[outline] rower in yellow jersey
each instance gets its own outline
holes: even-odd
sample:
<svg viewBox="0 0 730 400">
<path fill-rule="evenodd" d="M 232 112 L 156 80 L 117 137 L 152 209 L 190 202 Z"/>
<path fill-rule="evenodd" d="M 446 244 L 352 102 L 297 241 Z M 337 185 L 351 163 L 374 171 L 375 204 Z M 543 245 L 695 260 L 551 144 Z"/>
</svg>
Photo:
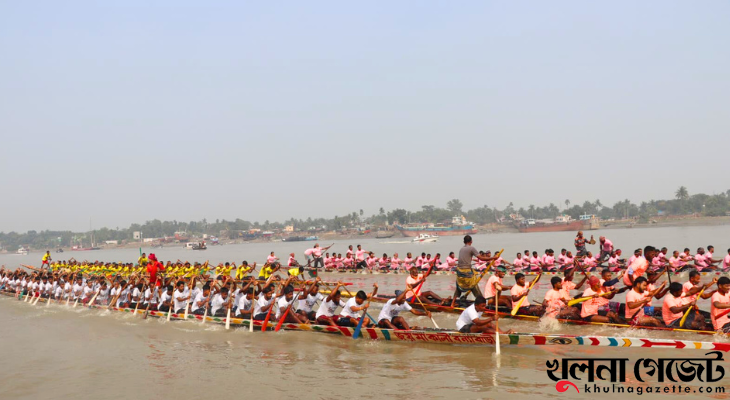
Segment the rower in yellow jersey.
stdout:
<svg viewBox="0 0 730 400">
<path fill-rule="evenodd" d="M 142 253 L 140 257 L 138 259 L 138 264 L 143 267 L 145 267 L 149 261 L 146 255 L 146 253 Z"/>
<path fill-rule="evenodd" d="M 242 261 L 241 265 L 237 270 L 235 279 L 237 280 L 241 280 L 245 277 L 252 271 L 256 268 L 256 263 L 254 262 L 253 266 L 249 268 L 247 261 Z"/>
<path fill-rule="evenodd" d="M 259 273 L 258 280 L 267 280 L 271 275 L 275 273 L 281 268 L 281 264 L 278 262 L 273 262 L 275 263 L 271 264 L 266 263 Z"/>
</svg>

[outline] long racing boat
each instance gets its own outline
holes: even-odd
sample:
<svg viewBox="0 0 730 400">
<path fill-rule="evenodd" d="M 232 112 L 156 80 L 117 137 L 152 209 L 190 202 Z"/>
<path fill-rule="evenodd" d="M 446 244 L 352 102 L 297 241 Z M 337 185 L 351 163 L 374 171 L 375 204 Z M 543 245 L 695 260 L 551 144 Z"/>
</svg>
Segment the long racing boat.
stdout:
<svg viewBox="0 0 730 400">
<path fill-rule="evenodd" d="M 500 346 L 580 346 L 665 348 L 730 352 L 730 343 L 701 342 L 695 341 L 621 337 L 563 335 L 536 333 L 499 334 Z M 496 334 L 461 333 L 457 331 L 441 329 L 397 330 L 378 328 L 362 328 L 361 337 L 365 340 L 378 340 L 411 343 L 487 346 L 496 346 Z M 156 311 L 146 311 L 142 309 L 119 308 L 102 305 L 84 306 L 86 308 L 111 312 L 130 313 L 137 315 L 147 315 L 154 318 L 167 318 L 171 320 L 192 323 L 228 324 L 232 327 L 249 329 L 253 322 L 253 331 L 273 331 L 277 323 L 267 322 L 265 329 L 262 321 L 253 321 L 246 319 L 217 317 L 213 316 L 187 315 Z M 347 327 L 284 323 L 281 328 L 288 331 L 300 331 L 318 333 L 325 333 L 348 339 L 354 339 L 355 329 Z M 46 303 L 49 299 L 41 298 L 31 298 L 28 307 L 38 307 L 37 303 Z M 10 298 L 18 297 L 13 293 L 2 291 L 2 295 Z M 60 302 L 58 307 L 69 307 Z M 22 301 L 22 297 L 17 298 Z"/>
</svg>

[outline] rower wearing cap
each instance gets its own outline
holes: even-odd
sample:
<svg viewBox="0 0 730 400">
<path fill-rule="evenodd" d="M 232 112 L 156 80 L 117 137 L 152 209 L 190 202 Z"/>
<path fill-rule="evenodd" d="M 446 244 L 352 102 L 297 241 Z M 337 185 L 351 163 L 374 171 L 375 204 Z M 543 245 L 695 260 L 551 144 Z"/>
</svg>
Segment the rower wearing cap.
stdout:
<svg viewBox="0 0 730 400">
<path fill-rule="evenodd" d="M 147 271 L 150 276 L 150 286 L 155 286 L 160 287 L 163 283 L 158 279 L 157 274 L 160 271 L 165 271 L 165 267 L 158 260 L 155 254 L 151 252 L 147 265 Z"/>
</svg>

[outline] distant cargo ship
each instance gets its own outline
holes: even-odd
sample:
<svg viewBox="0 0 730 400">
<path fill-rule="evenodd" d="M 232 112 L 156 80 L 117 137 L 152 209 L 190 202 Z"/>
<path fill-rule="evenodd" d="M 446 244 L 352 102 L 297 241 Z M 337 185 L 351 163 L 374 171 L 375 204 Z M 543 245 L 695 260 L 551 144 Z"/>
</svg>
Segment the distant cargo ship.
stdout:
<svg viewBox="0 0 730 400">
<path fill-rule="evenodd" d="M 286 238 L 282 238 L 282 241 L 288 242 L 305 241 L 314 241 L 318 240 L 318 236 L 305 236 L 307 237 L 301 236 L 291 236 Z"/>
<path fill-rule="evenodd" d="M 586 230 L 594 230 L 599 228 L 598 220 L 595 218 L 585 218 L 581 215 L 581 220 L 573 220 L 568 216 L 558 216 L 555 220 L 539 221 L 532 219 L 528 219 L 524 220 L 520 223 L 515 223 L 515 227 L 522 233 L 549 232 L 573 231 Z"/>
<path fill-rule="evenodd" d="M 397 224 L 396 227 L 405 237 L 416 237 L 423 234 L 427 234 L 431 235 L 435 234 L 439 236 L 457 236 L 471 234 L 475 234 L 478 232 L 472 223 L 467 222 L 463 216 L 456 216 L 452 218 L 452 222 L 450 225 L 442 224 L 411 224 L 403 226 Z"/>
</svg>

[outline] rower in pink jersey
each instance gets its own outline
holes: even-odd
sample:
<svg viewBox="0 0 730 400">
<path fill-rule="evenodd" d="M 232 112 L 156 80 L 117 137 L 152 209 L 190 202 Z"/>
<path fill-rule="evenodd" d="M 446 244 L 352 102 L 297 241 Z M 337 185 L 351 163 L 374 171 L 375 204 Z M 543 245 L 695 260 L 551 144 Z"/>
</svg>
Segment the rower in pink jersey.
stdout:
<svg viewBox="0 0 730 400">
<path fill-rule="evenodd" d="M 440 271 L 441 270 L 450 271 L 455 269 L 456 267 L 457 261 L 455 257 L 455 253 L 454 252 L 450 252 L 446 259 L 446 262 L 438 267 Z"/>
<path fill-rule="evenodd" d="M 653 246 L 646 246 L 643 253 L 647 258 L 643 257 L 639 257 L 632 263 L 628 267 L 626 272 L 623 276 L 623 281 L 626 286 L 633 286 L 633 281 L 639 277 L 643 276 L 649 267 L 649 263 L 646 258 L 651 259 L 656 255 L 657 251 Z"/>
<path fill-rule="evenodd" d="M 723 259 L 722 267 L 724 271 L 730 269 L 730 249 L 728 249 L 728 253 Z"/>
<path fill-rule="evenodd" d="M 419 270 L 422 269 L 422 266 L 425 260 L 426 254 L 427 253 L 422 253 L 421 255 L 417 257 L 415 261 L 415 265 Z"/>
<path fill-rule="evenodd" d="M 272 264 L 278 260 L 280 259 L 274 255 L 276 254 L 272 251 L 268 257 L 267 258 L 267 262 L 268 264 Z"/>
<path fill-rule="evenodd" d="M 372 271 L 376 266 L 377 262 L 377 259 L 372 252 L 370 252 L 365 260 L 366 265 L 368 269 L 368 270 Z"/>
<path fill-rule="evenodd" d="M 512 265 L 513 265 L 515 270 L 522 270 L 525 266 L 529 264 L 529 262 L 526 262 L 521 253 L 517 252 L 516 257 L 513 261 Z"/>
<path fill-rule="evenodd" d="M 596 267 L 598 263 L 594 256 L 593 258 L 592 252 L 588 251 L 586 257 L 582 260 L 582 264 L 585 269 L 590 271 L 591 270 Z"/>
<path fill-rule="evenodd" d="M 512 287 L 504 285 L 502 281 L 506 273 L 506 269 L 503 267 L 497 267 L 495 273 L 487 280 L 484 291 L 488 306 L 494 304 L 494 298 L 498 292 L 509 292 Z M 511 296 L 500 295 L 498 302 L 500 306 L 511 307 Z"/>
<path fill-rule="evenodd" d="M 413 263 L 414 261 L 412 257 L 412 255 L 409 251 L 409 253 L 407 253 L 406 257 L 403 261 L 403 266 L 404 266 L 406 270 L 410 270 L 413 266 Z"/>
<path fill-rule="evenodd" d="M 378 259 L 378 265 L 379 269 L 384 269 L 388 268 L 389 264 L 391 263 L 391 260 L 386 256 L 388 255 L 384 253 L 382 257 Z"/>
<path fill-rule="evenodd" d="M 597 259 L 599 263 L 607 260 L 609 256 L 613 253 L 614 249 L 613 243 L 608 239 L 604 236 L 600 236 L 599 239 L 600 253 L 598 259 Z"/>
<path fill-rule="evenodd" d="M 626 265 L 629 266 L 638 258 L 643 256 L 643 254 L 642 249 L 636 249 L 634 252 L 634 254 L 628 260 Z"/>
<path fill-rule="evenodd" d="M 394 253 L 390 260 L 390 269 L 393 270 L 398 270 L 400 265 L 403 261 L 398 258 L 398 253 Z"/>
<path fill-rule="evenodd" d="M 347 269 L 354 269 L 355 267 L 355 260 L 352 253 L 348 253 L 344 259 L 342 259 L 342 263 L 344 268 Z"/>
<path fill-rule="evenodd" d="M 536 251 L 533 251 L 532 256 L 529 260 L 531 271 L 536 271 L 540 270 L 540 266 L 541 261 Z"/>
</svg>

